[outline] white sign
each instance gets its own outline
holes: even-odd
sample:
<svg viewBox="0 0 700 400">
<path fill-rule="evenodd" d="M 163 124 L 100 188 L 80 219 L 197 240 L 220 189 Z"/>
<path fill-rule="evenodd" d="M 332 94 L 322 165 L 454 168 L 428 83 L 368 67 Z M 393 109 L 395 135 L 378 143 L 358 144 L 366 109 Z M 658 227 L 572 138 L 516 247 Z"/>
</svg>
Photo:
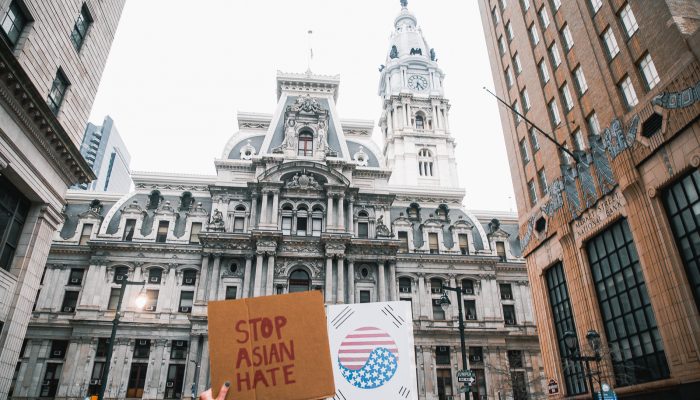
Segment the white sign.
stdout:
<svg viewBox="0 0 700 400">
<path fill-rule="evenodd" d="M 398 301 L 342 305 L 332 305 L 327 307 L 328 328 L 332 363 L 336 388 L 335 399 L 352 400 L 418 399 L 417 389 L 412 316 L 409 302 Z"/>
</svg>

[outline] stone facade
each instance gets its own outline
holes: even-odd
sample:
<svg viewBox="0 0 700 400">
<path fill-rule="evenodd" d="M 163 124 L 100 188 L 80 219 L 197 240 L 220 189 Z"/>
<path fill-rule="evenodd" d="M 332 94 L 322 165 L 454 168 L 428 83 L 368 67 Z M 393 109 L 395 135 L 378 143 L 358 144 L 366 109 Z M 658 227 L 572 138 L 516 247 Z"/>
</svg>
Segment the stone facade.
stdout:
<svg viewBox="0 0 700 400">
<path fill-rule="evenodd" d="M 70 191 L 66 219 L 51 248 L 12 391 L 12 399 L 46 397 L 78 399 L 98 390 L 120 280 L 143 281 L 150 300 L 141 311 L 132 302 L 143 288 L 128 285 L 107 385 L 107 398 L 188 398 L 207 387 L 210 379 L 207 322 L 207 301 L 278 294 L 304 290 L 322 290 L 328 304 L 400 300 L 412 302 L 419 398 L 448 400 L 457 397 L 456 371 L 461 367 L 455 294 L 451 294 L 453 306 L 445 312 L 435 301 L 441 297 L 443 285 L 463 285 L 469 366 L 477 372 L 477 400 L 543 396 L 544 383 L 528 280 L 518 241 L 516 216 L 506 213 L 470 212 L 461 207 L 465 190 L 458 188 L 447 100 L 442 97 L 442 75 L 410 12 L 404 6 L 397 18 L 382 78 L 384 106 L 380 126 L 385 135 L 386 156 L 371 139 L 372 121 L 340 120 L 335 107 L 339 83 L 338 76 L 277 73 L 277 105 L 273 114 L 238 113 L 239 131 L 233 134 L 216 163 L 216 176 L 195 176 L 161 173 L 134 173 L 135 191 L 124 196 Z M 400 71 L 411 71 L 402 79 Z"/>
<path fill-rule="evenodd" d="M 95 177 L 78 150 L 83 127 L 86 123 L 123 5 L 123 1 L 106 2 L 69 0 L 62 1 L 4 0 L 0 3 L 0 93 L 0 346 L 0 398 L 6 398 L 25 334 L 54 233 L 61 224 L 65 190 L 75 184 L 87 182 Z M 60 70 L 68 83 L 67 87 L 53 85 Z M 75 30 L 82 15 L 87 16 L 79 34 Z"/>
<path fill-rule="evenodd" d="M 698 356 L 700 288 L 699 257 L 697 222 L 700 218 L 696 193 L 700 155 L 700 81 L 698 7 L 693 2 L 667 0 L 650 2 L 600 1 L 479 1 L 497 94 L 574 155 L 567 156 L 539 132 L 531 133 L 531 125 L 501 106 L 501 116 L 517 201 L 523 250 L 531 282 L 546 375 L 560 383 L 560 397 L 591 396 L 581 367 L 566 360 L 567 352 L 562 335 L 567 329 L 576 333 L 583 351 L 593 354 L 584 339 L 588 330 L 595 329 L 602 337 L 600 375 L 623 399 L 696 398 L 700 383 L 700 360 Z"/>
</svg>

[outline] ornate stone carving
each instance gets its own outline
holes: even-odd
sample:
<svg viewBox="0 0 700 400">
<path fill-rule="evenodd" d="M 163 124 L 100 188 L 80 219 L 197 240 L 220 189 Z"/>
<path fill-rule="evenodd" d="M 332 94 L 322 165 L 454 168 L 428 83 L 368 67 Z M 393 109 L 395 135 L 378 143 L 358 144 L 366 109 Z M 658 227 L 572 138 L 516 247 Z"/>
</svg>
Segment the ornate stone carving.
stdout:
<svg viewBox="0 0 700 400">
<path fill-rule="evenodd" d="M 393 237 L 393 236 L 389 228 L 384 224 L 383 217 L 381 214 L 376 221 L 375 231 L 378 238 L 384 238 Z"/>
<path fill-rule="evenodd" d="M 293 112 L 298 112 L 300 111 L 308 113 L 318 113 L 322 111 L 322 109 L 316 99 L 307 94 L 306 96 L 302 96 L 298 97 L 293 105 L 292 105 L 290 110 Z"/>
<path fill-rule="evenodd" d="M 312 174 L 307 174 L 305 170 L 301 174 L 298 172 L 289 180 L 285 183 L 285 187 L 288 188 L 308 189 L 321 190 L 322 186 L 318 183 Z"/>
<path fill-rule="evenodd" d="M 215 209 L 213 213 L 211 221 L 208 226 L 208 230 L 210 231 L 217 232 L 222 232 L 225 230 L 224 225 L 224 219 L 223 214 L 219 209 Z"/>
</svg>

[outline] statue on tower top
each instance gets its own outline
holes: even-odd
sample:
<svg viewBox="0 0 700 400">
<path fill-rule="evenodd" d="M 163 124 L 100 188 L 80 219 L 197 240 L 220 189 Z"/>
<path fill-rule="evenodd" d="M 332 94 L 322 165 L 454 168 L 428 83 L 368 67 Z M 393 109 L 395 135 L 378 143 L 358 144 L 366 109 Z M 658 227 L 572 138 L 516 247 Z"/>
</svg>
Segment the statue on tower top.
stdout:
<svg viewBox="0 0 700 400">
<path fill-rule="evenodd" d="M 406 8 L 407 6 L 408 0 L 400 0 L 400 1 L 402 8 Z"/>
</svg>

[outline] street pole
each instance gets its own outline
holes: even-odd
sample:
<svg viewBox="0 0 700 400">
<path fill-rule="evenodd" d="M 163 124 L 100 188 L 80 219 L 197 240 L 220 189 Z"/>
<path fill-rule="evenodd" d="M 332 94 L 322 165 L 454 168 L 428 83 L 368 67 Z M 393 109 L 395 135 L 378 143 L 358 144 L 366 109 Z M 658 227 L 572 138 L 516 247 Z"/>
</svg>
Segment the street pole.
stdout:
<svg viewBox="0 0 700 400">
<path fill-rule="evenodd" d="M 455 287 L 443 286 L 443 289 L 446 290 L 452 291 L 457 293 L 458 311 L 458 325 L 460 336 L 462 367 L 463 370 L 467 370 L 467 358 L 465 338 L 465 330 L 463 318 L 462 297 L 462 287 Z M 470 392 L 465 392 L 465 400 L 468 400 Z M 471 386 L 468 387 L 471 389 Z"/>
<path fill-rule="evenodd" d="M 588 381 L 591 392 L 592 400 L 596 399 L 594 387 L 593 385 L 592 374 L 590 367 L 590 359 L 587 357 L 583 357 L 584 360 L 587 373 Z"/>
<path fill-rule="evenodd" d="M 124 279 L 121 283 L 118 301 L 115 312 L 115 316 L 112 322 L 112 328 L 105 361 L 102 372 L 100 389 L 98 396 L 98 400 L 104 400 L 104 396 L 107 386 L 107 381 L 113 353 L 114 343 L 116 338 L 116 334 L 120 319 L 120 310 L 127 285 L 145 285 L 145 282 L 134 282 Z"/>
</svg>

